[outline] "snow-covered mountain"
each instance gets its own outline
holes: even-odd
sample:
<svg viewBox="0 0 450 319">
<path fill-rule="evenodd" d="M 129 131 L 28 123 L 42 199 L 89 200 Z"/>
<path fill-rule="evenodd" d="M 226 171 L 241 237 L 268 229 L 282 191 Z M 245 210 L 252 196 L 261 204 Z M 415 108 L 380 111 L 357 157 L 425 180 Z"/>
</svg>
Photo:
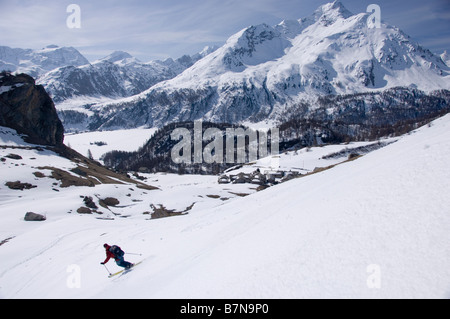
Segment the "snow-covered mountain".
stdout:
<svg viewBox="0 0 450 319">
<path fill-rule="evenodd" d="M 55 45 L 50 45 L 40 50 L 12 48 L 5 46 L 0 46 L 0 69 L 17 73 L 26 73 L 36 78 L 41 75 L 54 69 L 65 66 L 80 66 L 90 63 L 82 54 L 72 47 L 59 47 Z"/>
<path fill-rule="evenodd" d="M 78 97 L 93 97 L 100 98 L 102 97 L 115 98 L 125 97 L 137 94 L 147 89 L 160 81 L 169 79 L 177 75 L 175 72 L 165 65 L 157 63 L 143 63 L 130 56 L 122 55 L 112 55 L 93 63 L 80 66 L 65 66 L 51 71 L 40 77 L 38 82 L 43 85 L 52 96 L 55 102 L 59 103 L 69 99 L 75 99 Z"/>
<path fill-rule="evenodd" d="M 101 103 L 89 109 L 97 115 L 96 119 L 101 128 L 127 127 L 137 125 L 161 126 L 170 122 L 192 120 L 202 118 L 209 121 L 234 123 L 244 121 L 258 122 L 269 119 L 276 120 L 283 111 L 302 101 L 314 102 L 318 96 L 378 91 L 400 86 L 416 88 L 426 91 L 441 89 L 450 89 L 450 68 L 437 56 L 416 43 L 399 29 L 383 22 L 380 28 L 372 27 L 368 21 L 369 13 L 351 14 L 338 0 L 320 7 L 311 16 L 298 20 L 284 21 L 274 27 L 264 24 L 249 27 L 230 37 L 224 46 L 202 59 L 173 79 L 159 83 L 139 95 L 109 103 Z"/>
<path fill-rule="evenodd" d="M 38 78 L 37 83 L 43 85 L 55 102 L 66 131 L 129 128 L 141 126 L 160 127 L 173 122 L 200 119 L 215 122 L 278 122 L 289 117 L 290 112 L 305 104 L 314 110 L 318 97 L 329 95 L 344 95 L 382 91 L 397 87 L 410 88 L 412 95 L 415 88 L 426 92 L 442 89 L 450 89 L 450 69 L 447 54 L 437 56 L 413 41 L 399 29 L 383 22 L 380 28 L 374 28 L 368 21 L 369 13 L 352 14 L 338 1 L 320 6 L 311 16 L 296 20 L 286 20 L 275 26 L 264 24 L 248 27 L 235 34 L 220 48 L 206 48 L 200 53 L 162 61 L 141 62 L 126 52 L 117 51 L 90 64 L 76 49 L 51 46 L 37 51 L 0 47 L 0 69 L 30 73 Z"/>
<path fill-rule="evenodd" d="M 0 46 L 0 70 L 5 70 L 17 73 L 26 73 L 36 78 L 38 84 L 42 84 L 57 104 L 71 99 L 68 103 L 83 104 L 88 104 L 98 100 L 123 98 L 138 94 L 146 90 L 158 82 L 170 79 L 181 73 L 203 57 L 217 49 L 217 47 L 206 47 L 199 53 L 192 55 L 185 55 L 175 60 L 170 58 L 163 61 L 158 60 L 144 63 L 133 57 L 128 52 L 116 51 L 105 57 L 96 61 L 91 64 L 79 51 L 71 47 L 59 47 L 55 45 L 50 45 L 41 50 L 21 49 L 15 49 L 5 46 Z"/>
<path fill-rule="evenodd" d="M 109 55 L 92 63 L 81 66 L 70 65 L 55 69 L 40 77 L 38 83 L 42 84 L 52 96 L 56 103 L 60 103 L 69 100 L 73 100 L 63 104 L 72 103 L 85 104 L 86 99 L 93 98 L 98 99 L 104 98 L 115 99 L 132 96 L 142 92 L 159 82 L 173 78 L 195 63 L 195 62 L 214 50 L 214 48 L 206 48 L 202 52 L 192 56 L 186 55 L 176 60 L 170 58 L 163 61 L 158 60 L 144 63 L 133 57 L 129 53 L 121 51 L 116 51 Z"/>
</svg>

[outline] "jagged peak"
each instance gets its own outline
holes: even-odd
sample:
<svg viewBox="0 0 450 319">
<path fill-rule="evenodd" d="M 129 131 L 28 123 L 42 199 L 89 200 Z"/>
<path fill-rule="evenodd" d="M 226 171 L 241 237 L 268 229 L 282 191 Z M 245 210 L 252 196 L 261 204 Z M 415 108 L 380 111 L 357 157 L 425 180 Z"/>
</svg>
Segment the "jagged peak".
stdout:
<svg viewBox="0 0 450 319">
<path fill-rule="evenodd" d="M 353 16 L 353 13 L 348 10 L 339 0 L 335 0 L 334 2 L 328 3 L 321 6 L 314 12 L 314 18 L 315 16 L 316 20 L 321 19 L 323 19 L 324 21 L 333 22 L 337 20 L 335 19 L 342 18 L 346 19 Z"/>
<path fill-rule="evenodd" d="M 34 52 L 39 53 L 59 52 L 69 52 L 77 54 L 81 54 L 78 50 L 73 47 L 69 46 L 68 47 L 64 46 L 61 46 L 63 47 L 53 44 L 51 45 L 49 45 L 39 50 L 35 50 Z"/>
<path fill-rule="evenodd" d="M 99 60 L 101 61 L 105 61 L 112 62 L 112 63 L 126 59 L 133 58 L 129 53 L 122 51 L 114 51 L 114 52 L 107 56 Z"/>
<path fill-rule="evenodd" d="M 242 44 L 247 42 L 250 38 L 261 37 L 265 37 L 269 35 L 270 34 L 277 33 L 281 33 L 273 27 L 265 23 L 261 23 L 263 24 L 252 25 L 242 30 L 231 37 L 229 39 L 226 43 L 237 43 Z"/>
</svg>

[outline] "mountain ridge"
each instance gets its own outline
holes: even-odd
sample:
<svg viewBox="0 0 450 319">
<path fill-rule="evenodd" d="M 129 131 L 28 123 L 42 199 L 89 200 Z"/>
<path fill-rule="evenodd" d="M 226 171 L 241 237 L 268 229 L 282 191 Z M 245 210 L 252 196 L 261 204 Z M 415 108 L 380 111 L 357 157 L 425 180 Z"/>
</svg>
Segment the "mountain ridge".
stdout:
<svg viewBox="0 0 450 319">
<path fill-rule="evenodd" d="M 382 22 L 379 29 L 368 26 L 369 13 L 351 14 L 339 1 L 320 6 L 311 16 L 294 21 L 284 21 L 276 26 L 262 24 L 245 28 L 229 38 L 225 45 L 200 60 L 173 79 L 160 82 L 138 95 L 109 103 L 98 103 L 89 109 L 96 114 L 96 124 L 91 128 L 110 129 L 135 121 L 138 125 L 155 126 L 159 127 L 172 122 L 201 119 L 216 122 L 246 122 L 276 121 L 283 112 L 297 104 L 307 102 L 313 107 L 319 96 L 340 95 L 381 91 L 397 87 L 408 87 L 428 92 L 443 89 L 450 89 L 450 68 L 437 56 L 421 46 L 399 29 Z"/>
<path fill-rule="evenodd" d="M 36 78 L 43 74 L 56 68 L 69 65 L 74 66 L 79 66 L 89 64 L 89 62 L 79 51 L 72 47 L 60 47 L 56 45 L 49 45 L 46 47 L 39 50 L 12 48 L 5 46 L 0 46 L 0 71 L 2 70 L 20 73 L 26 73 Z"/>
<path fill-rule="evenodd" d="M 71 99 L 75 99 L 80 97 L 105 98 L 110 98 L 117 99 L 132 96 L 140 93 L 160 82 L 174 77 L 185 70 L 214 49 L 215 48 L 205 48 L 202 52 L 192 55 L 185 55 L 175 60 L 170 58 L 163 61 L 158 60 L 147 62 L 142 62 L 128 53 L 123 51 L 116 51 L 105 57 L 88 64 L 80 66 L 64 66 L 53 70 L 45 74 L 39 78 L 38 82 L 43 85 L 46 89 L 53 97 L 56 103 L 60 103 Z"/>
</svg>

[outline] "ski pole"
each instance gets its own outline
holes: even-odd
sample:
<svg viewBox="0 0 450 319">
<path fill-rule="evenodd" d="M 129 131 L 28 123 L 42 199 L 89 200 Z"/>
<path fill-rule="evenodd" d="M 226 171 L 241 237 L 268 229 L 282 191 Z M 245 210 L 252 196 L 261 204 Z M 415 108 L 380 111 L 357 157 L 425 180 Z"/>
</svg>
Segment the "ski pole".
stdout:
<svg viewBox="0 0 450 319">
<path fill-rule="evenodd" d="M 124 254 L 133 255 L 142 256 L 142 254 L 133 253 L 129 253 L 127 252 Z"/>
<path fill-rule="evenodd" d="M 111 273 L 108 269 L 104 263 L 103 265 L 109 274 L 110 276 L 111 274 Z"/>
</svg>

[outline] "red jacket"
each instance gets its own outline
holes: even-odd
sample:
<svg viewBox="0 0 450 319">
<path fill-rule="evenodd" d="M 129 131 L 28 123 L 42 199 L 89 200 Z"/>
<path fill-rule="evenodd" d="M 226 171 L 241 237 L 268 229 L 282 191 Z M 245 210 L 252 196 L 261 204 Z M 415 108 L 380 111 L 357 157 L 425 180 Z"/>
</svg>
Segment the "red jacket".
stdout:
<svg viewBox="0 0 450 319">
<path fill-rule="evenodd" d="M 110 251 L 111 246 L 107 246 L 105 247 L 106 251 L 106 258 L 104 262 L 102 263 L 106 264 L 111 258 L 116 259 L 116 256 L 111 252 Z"/>
</svg>

